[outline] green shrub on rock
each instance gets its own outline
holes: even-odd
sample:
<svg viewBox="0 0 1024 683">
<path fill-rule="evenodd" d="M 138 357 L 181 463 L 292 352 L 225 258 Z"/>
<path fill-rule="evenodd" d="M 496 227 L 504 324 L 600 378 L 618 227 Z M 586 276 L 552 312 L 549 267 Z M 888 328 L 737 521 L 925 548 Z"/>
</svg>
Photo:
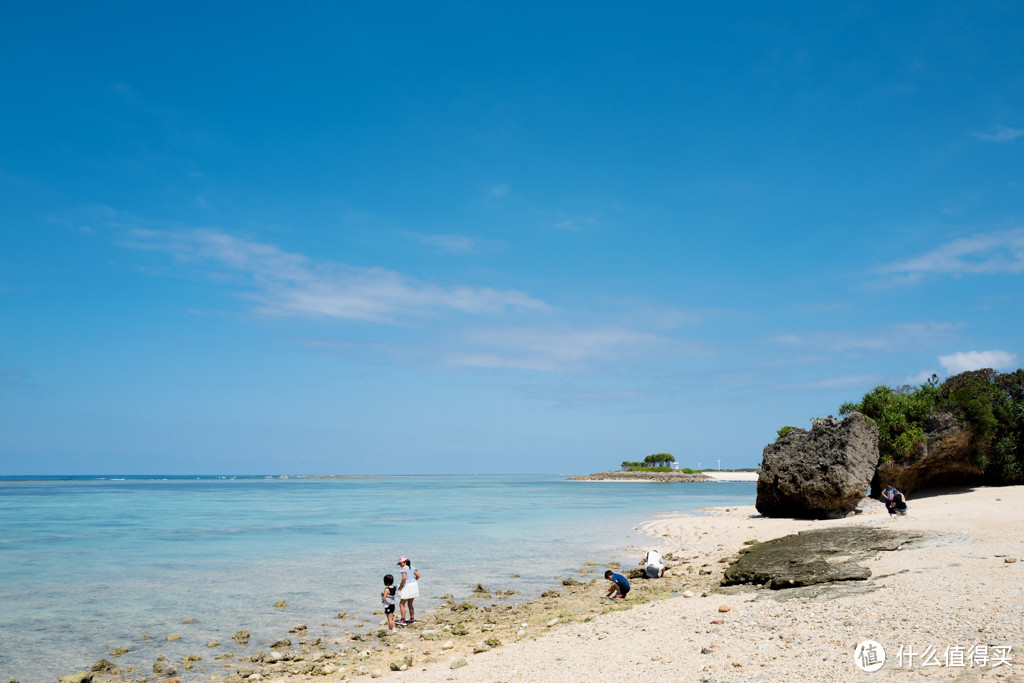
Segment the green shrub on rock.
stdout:
<svg viewBox="0 0 1024 683">
<path fill-rule="evenodd" d="M 879 428 L 880 464 L 909 462 L 927 439 L 925 426 L 931 414 L 950 413 L 970 429 L 973 448 L 973 464 L 993 483 L 1024 483 L 1024 370 L 1018 369 L 1010 373 L 999 373 L 991 368 L 960 373 L 940 383 L 936 374 L 919 387 L 905 386 L 897 387 L 877 386 L 858 402 L 848 402 L 840 406 L 840 414 L 858 411 L 873 419 Z"/>
</svg>

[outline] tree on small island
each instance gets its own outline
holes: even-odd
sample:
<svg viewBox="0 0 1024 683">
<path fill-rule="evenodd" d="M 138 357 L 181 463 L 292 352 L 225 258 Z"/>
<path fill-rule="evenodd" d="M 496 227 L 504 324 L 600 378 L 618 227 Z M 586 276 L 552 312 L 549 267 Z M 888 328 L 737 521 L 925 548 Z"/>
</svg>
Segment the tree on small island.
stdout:
<svg viewBox="0 0 1024 683">
<path fill-rule="evenodd" d="M 643 461 L 636 462 L 632 461 L 622 461 L 621 466 L 622 471 L 673 471 L 670 464 L 676 462 L 675 458 L 671 454 L 665 453 L 659 453 L 646 456 Z M 685 468 L 681 471 L 688 473 L 693 473 L 689 468 Z"/>
</svg>

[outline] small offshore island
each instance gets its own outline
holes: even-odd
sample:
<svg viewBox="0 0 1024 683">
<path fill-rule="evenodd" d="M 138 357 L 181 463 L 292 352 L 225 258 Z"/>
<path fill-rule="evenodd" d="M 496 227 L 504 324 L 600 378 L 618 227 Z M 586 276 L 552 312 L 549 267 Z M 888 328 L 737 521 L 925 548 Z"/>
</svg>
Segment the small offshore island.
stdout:
<svg viewBox="0 0 1024 683">
<path fill-rule="evenodd" d="M 707 482 L 716 481 L 716 479 L 704 473 L 687 473 L 680 471 L 663 472 L 659 471 L 646 472 L 640 471 L 615 471 L 613 472 L 604 472 L 587 475 L 568 477 L 569 481 L 613 481 L 634 482 L 638 481 L 651 482 Z"/>
</svg>

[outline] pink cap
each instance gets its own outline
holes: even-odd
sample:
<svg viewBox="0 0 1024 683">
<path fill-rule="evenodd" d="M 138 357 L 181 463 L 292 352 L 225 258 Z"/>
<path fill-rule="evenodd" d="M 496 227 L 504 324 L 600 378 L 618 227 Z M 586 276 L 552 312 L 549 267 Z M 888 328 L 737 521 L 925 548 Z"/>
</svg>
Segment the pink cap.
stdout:
<svg viewBox="0 0 1024 683">
<path fill-rule="evenodd" d="M 407 557 L 403 555 L 399 557 L 397 564 L 401 565 L 404 562 L 408 561 Z"/>
</svg>

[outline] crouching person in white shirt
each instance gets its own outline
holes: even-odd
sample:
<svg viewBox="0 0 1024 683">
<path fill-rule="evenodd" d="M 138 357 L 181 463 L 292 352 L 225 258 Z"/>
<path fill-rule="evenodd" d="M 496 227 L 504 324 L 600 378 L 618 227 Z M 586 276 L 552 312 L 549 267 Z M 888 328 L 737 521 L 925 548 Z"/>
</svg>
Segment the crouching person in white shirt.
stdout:
<svg viewBox="0 0 1024 683">
<path fill-rule="evenodd" d="M 663 576 L 665 571 L 665 565 L 660 553 L 656 550 L 649 550 L 639 564 L 645 565 L 645 578 L 659 578 Z"/>
</svg>

